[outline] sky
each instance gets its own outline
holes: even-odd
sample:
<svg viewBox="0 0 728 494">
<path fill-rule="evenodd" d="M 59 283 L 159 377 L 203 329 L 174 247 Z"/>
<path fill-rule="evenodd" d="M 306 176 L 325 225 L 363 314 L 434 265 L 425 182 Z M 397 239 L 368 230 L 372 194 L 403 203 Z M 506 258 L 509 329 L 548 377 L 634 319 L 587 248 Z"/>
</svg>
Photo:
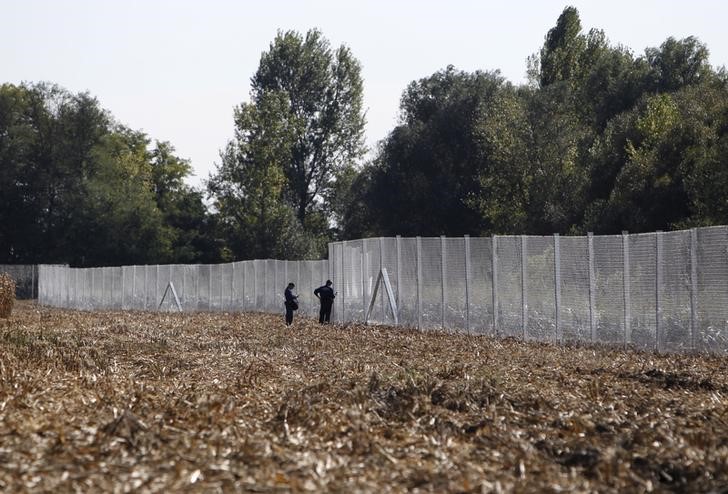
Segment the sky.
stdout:
<svg viewBox="0 0 728 494">
<path fill-rule="evenodd" d="M 0 83 L 52 81 L 72 92 L 88 91 L 123 125 L 146 132 L 152 139 L 171 142 L 178 156 L 190 160 L 194 174 L 187 182 L 200 187 L 219 161 L 219 152 L 233 135 L 233 108 L 249 99 L 250 79 L 257 69 L 261 54 L 267 50 L 278 31 L 320 29 L 334 48 L 344 43 L 362 64 L 367 145 L 372 149 L 397 123 L 400 96 L 407 84 L 451 65 L 466 71 L 498 69 L 511 83 L 525 83 L 526 58 L 540 49 L 545 36 L 567 4 L 578 8 L 585 33 L 592 28 L 602 29 L 613 44 L 625 45 L 638 55 L 647 47 L 659 46 L 667 37 L 697 36 L 710 49 L 712 66 L 728 66 L 728 2 L 721 0 L 502 1 L 326 0 L 194 0 L 0 0 Z"/>
</svg>

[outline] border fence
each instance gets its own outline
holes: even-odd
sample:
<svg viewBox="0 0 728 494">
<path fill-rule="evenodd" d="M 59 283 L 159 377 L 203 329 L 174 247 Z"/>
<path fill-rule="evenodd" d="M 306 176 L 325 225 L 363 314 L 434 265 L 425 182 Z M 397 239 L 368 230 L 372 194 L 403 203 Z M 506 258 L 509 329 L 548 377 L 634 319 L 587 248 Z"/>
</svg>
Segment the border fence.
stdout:
<svg viewBox="0 0 728 494">
<path fill-rule="evenodd" d="M 6 273 L 16 282 L 16 299 L 36 299 L 38 291 L 38 265 L 10 265 L 0 264 L 0 274 Z"/>
<path fill-rule="evenodd" d="M 157 309 L 169 280 L 177 288 L 182 310 L 243 310 L 283 312 L 283 290 L 288 280 L 297 284 L 302 313 L 312 315 L 317 309 L 311 290 L 330 277 L 338 293 L 332 317 L 339 323 L 372 321 L 429 330 L 436 329 L 540 341 L 601 343 L 670 352 L 693 351 L 724 353 L 728 350 L 728 227 L 722 226 L 679 231 L 599 236 L 532 236 L 377 238 L 330 243 L 328 261 L 248 261 L 219 265 L 181 266 L 136 266 L 78 269 L 56 266 L 40 266 L 40 303 L 84 309 Z M 386 269 L 394 300 L 390 303 L 387 289 L 375 289 L 382 269 Z"/>
<path fill-rule="evenodd" d="M 195 265 L 148 265 L 92 268 L 73 268 L 55 265 L 40 265 L 39 304 L 86 310 L 177 310 L 175 296 L 183 311 L 248 311 L 279 312 L 283 306 L 283 292 L 289 280 L 294 282 L 300 294 L 301 312 L 306 315 L 314 314 L 313 290 L 328 278 L 327 261 L 302 261 L 255 260 L 221 264 Z M 167 289 L 170 285 L 174 287 L 174 293 Z"/>
</svg>

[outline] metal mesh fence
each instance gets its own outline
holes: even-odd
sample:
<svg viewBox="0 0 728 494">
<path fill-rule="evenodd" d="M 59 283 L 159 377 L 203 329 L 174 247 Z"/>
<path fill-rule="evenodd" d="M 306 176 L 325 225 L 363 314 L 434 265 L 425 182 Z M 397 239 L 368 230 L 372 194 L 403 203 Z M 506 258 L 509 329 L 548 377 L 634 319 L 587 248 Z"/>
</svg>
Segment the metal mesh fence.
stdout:
<svg viewBox="0 0 728 494">
<path fill-rule="evenodd" d="M 35 265 L 0 265 L 0 274 L 5 273 L 9 275 L 14 281 L 16 285 L 16 299 L 35 299 L 38 295 L 38 267 Z"/>
<path fill-rule="evenodd" d="M 627 235 L 567 237 L 499 236 L 488 238 L 380 238 L 330 243 L 328 261 L 291 261 L 259 260 L 213 265 L 134 266 L 76 269 L 65 266 L 41 265 L 38 270 L 38 297 L 42 304 L 82 309 L 176 310 L 169 288 L 173 286 L 183 311 L 257 311 L 283 313 L 283 292 L 288 282 L 294 282 L 299 299 L 299 315 L 317 317 L 319 305 L 312 292 L 331 278 L 337 295 L 332 316 L 336 322 L 372 322 L 428 329 L 439 329 L 549 341 L 604 343 L 650 350 L 727 352 L 728 346 L 728 227 L 713 227 L 674 232 Z"/>
</svg>

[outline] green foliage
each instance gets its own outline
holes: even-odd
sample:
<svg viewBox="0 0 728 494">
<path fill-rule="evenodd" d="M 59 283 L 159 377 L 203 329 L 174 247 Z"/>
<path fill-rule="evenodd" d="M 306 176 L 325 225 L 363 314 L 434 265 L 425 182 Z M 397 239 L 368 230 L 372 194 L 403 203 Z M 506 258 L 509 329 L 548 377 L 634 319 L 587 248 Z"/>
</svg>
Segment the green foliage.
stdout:
<svg viewBox="0 0 728 494">
<path fill-rule="evenodd" d="M 568 6 L 548 33 L 540 51 L 528 59 L 529 85 L 516 88 L 499 78 L 478 72 L 470 74 L 450 68 L 410 84 L 401 98 L 401 122 L 382 143 L 376 157 L 355 180 L 344 236 L 393 234 L 414 235 L 513 233 L 616 233 L 625 229 L 635 232 L 728 222 L 728 184 L 725 170 L 728 86 L 725 69 L 714 71 L 708 64 L 708 49 L 694 37 L 677 40 L 672 38 L 636 57 L 624 47 L 611 45 L 603 32 L 594 28 L 584 35 L 577 10 Z"/>
<path fill-rule="evenodd" d="M 190 171 L 189 164 L 173 156 L 171 146 L 159 143 L 153 152 L 148 151 L 149 140 L 145 134 L 128 129 L 114 122 L 93 97 L 85 93 L 74 95 L 57 86 L 45 84 L 6 85 L 0 86 L 0 256 L 4 262 L 60 262 L 78 265 L 98 265 L 165 262 L 201 257 L 199 250 L 186 256 L 175 250 L 196 225 L 188 225 L 187 229 L 168 224 L 174 204 L 186 201 L 200 218 L 206 215 L 201 195 L 183 186 L 182 180 Z"/>
<path fill-rule="evenodd" d="M 342 215 L 342 185 L 363 152 L 362 82 L 359 63 L 344 46 L 333 51 L 319 31 L 311 30 L 305 36 L 293 31 L 278 34 L 267 52 L 262 54 L 259 68 L 252 79 L 251 102 L 240 105 L 235 114 L 236 136 L 223 153 L 215 175 L 209 180 L 209 188 L 234 255 L 247 258 L 258 256 L 290 258 L 323 255 L 332 232 Z"/>
</svg>

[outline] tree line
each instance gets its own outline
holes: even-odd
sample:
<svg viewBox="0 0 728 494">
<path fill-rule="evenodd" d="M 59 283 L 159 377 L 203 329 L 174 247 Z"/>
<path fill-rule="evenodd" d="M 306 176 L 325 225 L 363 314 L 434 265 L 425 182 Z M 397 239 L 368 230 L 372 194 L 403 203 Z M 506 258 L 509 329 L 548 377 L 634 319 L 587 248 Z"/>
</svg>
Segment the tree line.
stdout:
<svg viewBox="0 0 728 494">
<path fill-rule="evenodd" d="M 516 85 L 496 71 L 465 72 L 450 66 L 409 84 L 401 96 L 399 122 L 367 157 L 364 141 L 365 118 L 361 66 L 347 46 L 332 47 L 320 31 L 279 33 L 264 53 L 252 78 L 249 99 L 234 109 L 234 136 L 225 146 L 204 188 L 196 189 L 184 184 L 192 169 L 189 162 L 176 156 L 173 146 L 121 125 L 89 93 L 73 94 L 49 83 L 0 86 L 0 263 L 62 262 L 82 266 L 123 264 L 212 262 L 257 258 L 317 258 L 325 254 L 328 241 L 386 235 L 461 235 L 643 232 L 728 223 L 728 73 L 710 67 L 707 47 L 695 38 L 669 39 L 639 55 L 610 41 L 598 28 L 583 32 L 577 9 L 567 6 L 545 38 L 542 48 L 527 60 L 528 83 Z"/>
</svg>

